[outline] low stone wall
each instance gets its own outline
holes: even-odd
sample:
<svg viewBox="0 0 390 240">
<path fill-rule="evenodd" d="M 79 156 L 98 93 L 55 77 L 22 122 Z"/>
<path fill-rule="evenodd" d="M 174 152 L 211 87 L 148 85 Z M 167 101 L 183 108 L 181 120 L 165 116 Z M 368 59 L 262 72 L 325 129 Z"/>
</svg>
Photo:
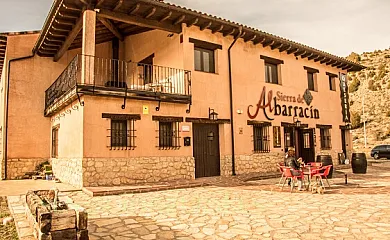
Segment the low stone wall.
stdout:
<svg viewBox="0 0 390 240">
<path fill-rule="evenodd" d="M 253 172 L 260 173 L 265 173 L 274 172 L 278 171 L 277 163 L 284 161 L 284 154 L 272 152 L 268 153 L 264 153 L 245 155 L 238 155 L 235 157 L 236 169 L 236 174 L 255 173 Z"/>
<path fill-rule="evenodd" d="M 220 164 L 220 168 L 221 176 L 226 176 L 224 177 L 231 176 L 232 176 L 232 156 L 230 155 L 224 155 L 226 156 L 221 156 Z"/>
<path fill-rule="evenodd" d="M 83 161 L 80 157 L 80 159 L 76 158 L 72 159 L 65 158 L 61 159 L 53 159 L 55 158 L 51 159 L 53 172 L 54 176 L 62 181 L 62 182 L 70 184 L 76 187 L 77 187 L 81 188 L 83 184 L 83 169 L 82 165 Z"/>
<path fill-rule="evenodd" d="M 27 159 L 21 158 L 17 158 L 19 159 L 8 159 L 7 162 L 7 179 L 16 179 L 25 175 L 25 173 L 35 171 L 37 165 L 38 165 L 43 162 L 48 161 L 48 159 L 38 158 L 25 158 Z"/>
<path fill-rule="evenodd" d="M 148 183 L 179 180 L 182 179 L 195 179 L 195 162 L 193 157 L 186 157 L 145 157 L 123 158 L 84 158 L 83 163 L 83 186 L 108 186 L 125 185 L 137 183 Z"/>
</svg>

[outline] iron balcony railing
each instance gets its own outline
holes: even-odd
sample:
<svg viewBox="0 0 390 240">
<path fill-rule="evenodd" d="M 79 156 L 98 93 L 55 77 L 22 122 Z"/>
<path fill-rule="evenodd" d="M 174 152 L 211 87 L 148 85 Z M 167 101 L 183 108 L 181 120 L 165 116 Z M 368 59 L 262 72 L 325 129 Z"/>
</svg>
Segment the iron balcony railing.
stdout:
<svg viewBox="0 0 390 240">
<path fill-rule="evenodd" d="M 128 62 L 120 60 L 102 58 L 91 56 L 78 55 L 72 60 L 68 66 L 58 78 L 46 91 L 46 100 L 45 107 L 47 108 L 55 103 L 73 89 L 93 89 L 93 91 L 103 90 L 106 93 L 110 91 L 116 91 L 133 93 L 141 95 L 144 93 L 156 93 L 156 95 L 162 95 L 176 97 L 191 96 L 191 72 L 186 70 L 174 68 L 134 62 Z M 85 76 L 82 81 L 82 58 L 84 58 Z M 92 63 L 94 68 L 93 74 L 87 70 L 91 68 Z"/>
</svg>

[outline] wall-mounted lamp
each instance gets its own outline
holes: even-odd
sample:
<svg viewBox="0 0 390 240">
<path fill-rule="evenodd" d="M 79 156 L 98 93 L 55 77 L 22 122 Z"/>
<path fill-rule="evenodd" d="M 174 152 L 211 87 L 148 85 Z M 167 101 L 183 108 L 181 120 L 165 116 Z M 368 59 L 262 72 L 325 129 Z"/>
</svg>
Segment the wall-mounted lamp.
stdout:
<svg viewBox="0 0 390 240">
<path fill-rule="evenodd" d="M 298 117 L 293 117 L 293 123 L 296 125 L 294 126 L 298 128 L 301 127 L 301 122 Z"/>
<path fill-rule="evenodd" d="M 214 139 L 214 133 L 213 132 L 209 132 L 207 135 L 207 137 L 209 141 L 213 141 Z"/>
<path fill-rule="evenodd" d="M 214 109 L 209 108 L 209 119 L 212 120 L 218 120 L 218 113 L 215 112 Z"/>
</svg>

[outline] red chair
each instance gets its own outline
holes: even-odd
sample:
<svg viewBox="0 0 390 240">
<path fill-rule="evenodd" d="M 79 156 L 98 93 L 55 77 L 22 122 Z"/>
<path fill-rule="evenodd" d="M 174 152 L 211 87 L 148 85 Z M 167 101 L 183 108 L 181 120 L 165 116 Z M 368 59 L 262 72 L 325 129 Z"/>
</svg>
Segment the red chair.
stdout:
<svg viewBox="0 0 390 240">
<path fill-rule="evenodd" d="M 279 162 L 277 165 L 278 168 L 281 174 L 281 177 L 279 181 L 278 185 L 280 185 L 282 180 L 285 178 L 284 172 L 283 170 L 284 164 L 283 162 Z"/>
<path fill-rule="evenodd" d="M 298 179 L 301 179 L 303 184 L 303 188 L 304 186 L 305 188 L 304 175 L 303 171 L 294 170 L 294 171 L 298 171 L 300 174 L 301 175 L 294 176 L 291 171 L 291 168 L 287 167 L 284 167 L 283 170 L 283 174 L 284 172 L 285 179 L 282 186 L 282 191 L 287 179 L 291 179 L 291 188 L 290 192 L 292 192 L 296 181 L 298 181 Z"/>
<path fill-rule="evenodd" d="M 329 187 L 330 187 L 330 185 L 327 178 L 330 172 L 332 165 L 328 165 L 326 166 L 325 166 L 321 168 L 316 170 L 317 171 L 313 176 L 317 178 L 321 178 L 320 179 L 322 186 L 325 186 L 322 179 L 325 178 Z"/>
</svg>

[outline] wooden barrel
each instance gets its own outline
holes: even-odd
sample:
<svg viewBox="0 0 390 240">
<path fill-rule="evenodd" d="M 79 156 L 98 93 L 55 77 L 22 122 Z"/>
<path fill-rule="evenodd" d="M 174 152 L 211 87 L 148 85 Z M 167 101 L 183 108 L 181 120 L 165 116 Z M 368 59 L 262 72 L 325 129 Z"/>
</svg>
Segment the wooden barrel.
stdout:
<svg viewBox="0 0 390 240">
<path fill-rule="evenodd" d="M 367 170 L 367 163 L 366 154 L 364 153 L 352 153 L 352 162 L 351 162 L 353 173 L 361 174 L 365 174 Z"/>
<path fill-rule="evenodd" d="M 330 170 L 329 174 L 327 178 L 332 178 L 333 172 L 333 166 L 332 157 L 329 155 L 317 155 L 316 162 L 321 162 L 323 167 L 324 166 L 332 165 L 331 169 Z"/>
</svg>

